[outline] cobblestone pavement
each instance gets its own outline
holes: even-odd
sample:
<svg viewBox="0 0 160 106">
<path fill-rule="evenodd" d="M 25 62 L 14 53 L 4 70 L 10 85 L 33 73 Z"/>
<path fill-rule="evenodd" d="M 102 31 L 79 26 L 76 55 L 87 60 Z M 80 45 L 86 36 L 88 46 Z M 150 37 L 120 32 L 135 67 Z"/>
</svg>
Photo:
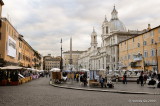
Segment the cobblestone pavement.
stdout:
<svg viewBox="0 0 160 106">
<path fill-rule="evenodd" d="M 100 92 L 86 91 L 67 89 L 54 87 L 50 85 L 49 84 L 49 78 L 39 78 L 41 79 L 34 80 L 25 84 L 17 86 L 0 86 L 0 106 L 131 106 L 159 106 L 160 104 L 160 95 L 148 95 L 120 94 L 114 93 Z"/>
<path fill-rule="evenodd" d="M 145 86 L 140 86 L 142 85 L 135 83 L 137 82 L 128 82 L 128 84 L 122 84 L 122 82 L 117 82 L 119 83 L 113 82 L 114 84 L 114 89 L 104 88 L 99 87 L 101 86 L 95 87 L 88 87 L 90 86 L 84 87 L 82 83 L 78 83 L 75 81 L 70 80 L 72 81 L 68 81 L 65 83 L 59 85 L 61 85 L 71 87 L 83 88 L 87 88 L 91 89 L 93 88 L 94 90 L 94 88 L 98 89 L 109 90 L 115 90 L 124 91 L 139 92 L 146 92 L 153 93 L 158 94 L 156 93 L 160 94 L 160 89 L 156 87 L 158 86 L 157 85 L 153 86 L 150 86 L 146 84 L 143 85 Z"/>
</svg>

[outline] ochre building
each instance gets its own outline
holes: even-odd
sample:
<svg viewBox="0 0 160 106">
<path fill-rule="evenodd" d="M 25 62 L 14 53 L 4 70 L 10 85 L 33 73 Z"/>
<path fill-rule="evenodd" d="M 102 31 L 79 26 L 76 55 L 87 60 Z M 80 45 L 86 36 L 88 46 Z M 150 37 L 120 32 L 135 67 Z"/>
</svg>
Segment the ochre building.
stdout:
<svg viewBox="0 0 160 106">
<path fill-rule="evenodd" d="M 119 69 L 124 70 L 141 70 L 151 72 L 156 72 L 160 73 L 160 26 L 153 28 L 151 30 L 150 25 L 148 25 L 148 29 L 143 33 L 135 37 L 133 37 L 124 41 L 120 43 L 119 44 Z M 158 69 L 157 67 L 158 65 Z"/>
</svg>

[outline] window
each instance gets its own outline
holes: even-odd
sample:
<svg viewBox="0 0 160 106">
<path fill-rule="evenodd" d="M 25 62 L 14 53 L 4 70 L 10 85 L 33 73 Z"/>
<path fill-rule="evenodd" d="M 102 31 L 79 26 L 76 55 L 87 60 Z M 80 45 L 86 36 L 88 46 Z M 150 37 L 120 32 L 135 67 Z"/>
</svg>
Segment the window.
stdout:
<svg viewBox="0 0 160 106">
<path fill-rule="evenodd" d="M 142 36 L 145 38 L 147 38 L 147 33 Z"/>
<path fill-rule="evenodd" d="M 19 61 L 21 58 L 21 54 L 19 52 L 18 59 Z"/>
<path fill-rule="evenodd" d="M 158 30 L 159 34 L 160 32 L 160 27 Z"/>
<path fill-rule="evenodd" d="M 144 51 L 144 57 L 148 57 L 148 52 L 146 51 Z"/>
<path fill-rule="evenodd" d="M 138 43 L 138 47 L 140 47 L 140 43 Z"/>
<path fill-rule="evenodd" d="M 151 44 L 154 44 L 154 39 L 151 39 Z"/>
<path fill-rule="evenodd" d="M 125 56 L 125 60 L 127 60 L 127 56 Z"/>
<path fill-rule="evenodd" d="M 151 52 L 151 56 L 155 56 L 155 50 L 152 49 Z"/>
<path fill-rule="evenodd" d="M 154 36 L 154 31 L 151 31 L 150 34 L 152 36 Z"/>
<path fill-rule="evenodd" d="M 108 33 L 108 27 L 106 27 L 106 33 Z"/>
<path fill-rule="evenodd" d="M 130 55 L 128 55 L 128 59 L 130 59 Z"/>
<path fill-rule="evenodd" d="M 143 42 L 144 46 L 147 45 L 147 42 L 145 41 Z"/>
</svg>

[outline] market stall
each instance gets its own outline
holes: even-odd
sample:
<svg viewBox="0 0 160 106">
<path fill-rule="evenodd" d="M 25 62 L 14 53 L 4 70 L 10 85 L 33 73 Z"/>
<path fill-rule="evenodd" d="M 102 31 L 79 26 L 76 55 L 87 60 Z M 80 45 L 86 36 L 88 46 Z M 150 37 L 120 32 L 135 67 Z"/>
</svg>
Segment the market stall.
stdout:
<svg viewBox="0 0 160 106">
<path fill-rule="evenodd" d="M 62 75 L 62 73 L 59 68 L 52 68 L 50 71 L 50 76 L 51 74 L 50 79 L 52 83 L 54 82 L 55 83 L 61 83 Z"/>
<path fill-rule="evenodd" d="M 100 76 L 101 77 L 105 78 L 106 76 L 106 71 L 102 69 L 103 70 L 90 70 L 90 76 L 89 85 L 92 86 L 99 86 L 100 85 L 99 80 Z"/>
<path fill-rule="evenodd" d="M 24 76 L 20 73 L 24 73 L 22 72 L 26 70 L 26 69 L 22 67 L 14 66 L 8 66 L 4 67 L 0 67 L 0 84 L 1 86 L 10 85 L 16 85 L 21 84 L 22 80 L 23 78 L 24 80 Z"/>
</svg>

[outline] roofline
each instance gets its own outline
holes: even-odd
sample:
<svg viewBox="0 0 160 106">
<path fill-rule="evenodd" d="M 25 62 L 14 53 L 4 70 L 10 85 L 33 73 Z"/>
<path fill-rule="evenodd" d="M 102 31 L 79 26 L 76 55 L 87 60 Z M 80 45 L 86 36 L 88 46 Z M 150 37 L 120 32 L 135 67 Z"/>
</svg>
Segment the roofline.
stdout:
<svg viewBox="0 0 160 106">
<path fill-rule="evenodd" d="M 6 17 L 2 17 L 1 19 L 8 22 L 14 29 L 19 35 L 19 32 L 17 30 L 12 24 Z"/>
<path fill-rule="evenodd" d="M 122 41 L 117 44 L 119 44 L 128 40 L 134 38 L 138 36 L 139 36 L 141 35 L 136 35 L 134 36 L 133 36 L 129 38 L 127 38 L 127 39 Z"/>
<path fill-rule="evenodd" d="M 72 53 L 83 53 L 85 51 L 72 51 Z M 65 53 L 70 53 L 70 51 L 65 51 L 67 52 L 62 52 Z"/>
<path fill-rule="evenodd" d="M 140 36 L 151 31 L 155 29 L 160 28 L 160 24 L 159 26 L 153 28 L 147 31 L 145 31 L 145 32 L 132 37 L 120 42 L 119 43 L 119 44 L 128 40 L 134 38 L 138 36 Z"/>
</svg>

